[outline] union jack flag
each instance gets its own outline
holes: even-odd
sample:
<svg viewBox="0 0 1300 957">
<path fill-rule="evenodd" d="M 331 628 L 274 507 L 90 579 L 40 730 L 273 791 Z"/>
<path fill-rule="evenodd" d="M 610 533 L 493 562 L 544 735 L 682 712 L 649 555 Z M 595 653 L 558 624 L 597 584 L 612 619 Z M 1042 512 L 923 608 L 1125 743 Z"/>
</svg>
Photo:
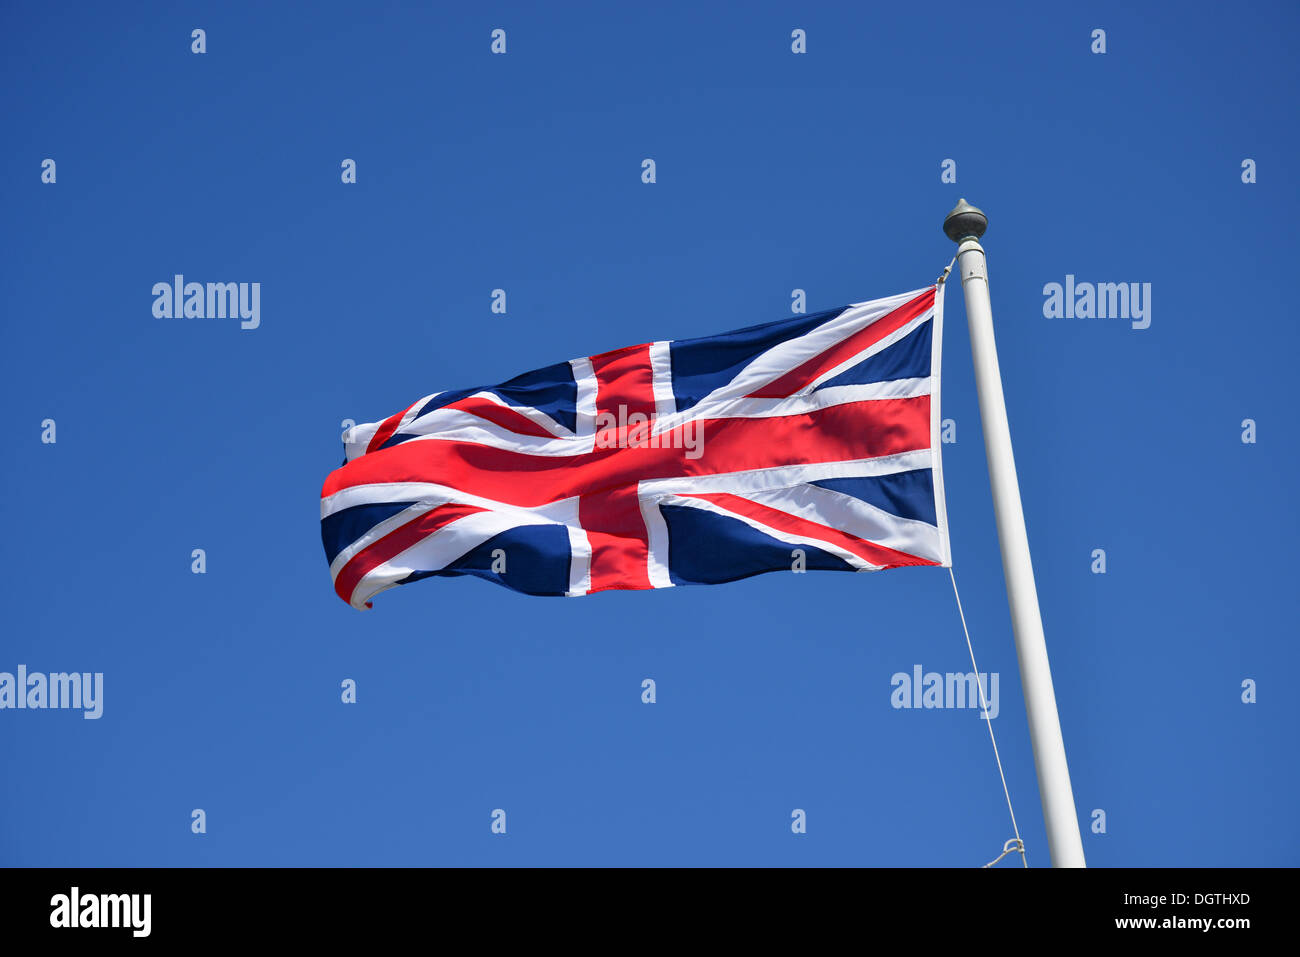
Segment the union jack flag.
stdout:
<svg viewBox="0 0 1300 957">
<path fill-rule="evenodd" d="M 336 593 L 357 609 L 388 588 L 432 576 L 474 575 L 534 595 L 582 595 L 612 589 L 643 589 L 728 582 L 768 571 L 799 569 L 866 570 L 951 563 L 940 459 L 939 422 L 942 283 L 925 289 L 704 338 L 646 343 L 538 369 L 496 386 L 434 393 L 384 420 L 345 431 L 346 460 L 323 484 L 321 506 L 323 541 Z"/>
</svg>

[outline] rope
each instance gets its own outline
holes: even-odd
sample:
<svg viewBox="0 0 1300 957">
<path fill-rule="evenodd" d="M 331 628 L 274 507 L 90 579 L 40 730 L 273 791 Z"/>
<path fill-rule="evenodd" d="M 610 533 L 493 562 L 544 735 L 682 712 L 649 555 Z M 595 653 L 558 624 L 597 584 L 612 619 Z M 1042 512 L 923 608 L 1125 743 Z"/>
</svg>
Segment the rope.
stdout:
<svg viewBox="0 0 1300 957">
<path fill-rule="evenodd" d="M 1015 816 L 989 713 L 983 681 L 979 678 L 980 674 L 976 661 L 952 567 L 950 565 L 949 572 L 970 656 L 973 670 L 976 676 L 982 710 L 987 724 L 1000 777 L 1006 799 L 1015 837 L 1005 842 L 1002 855 L 983 867 L 991 867 L 1013 850 L 1019 850 L 1024 867 L 1028 867 L 1027 859 Z"/>
<path fill-rule="evenodd" d="M 992 861 L 984 865 L 983 868 L 989 868 L 995 865 L 1009 853 L 1018 849 L 1023 856 L 1024 850 L 1023 842 L 1016 838 L 1008 840 L 1004 845 L 1002 853 Z"/>
<path fill-rule="evenodd" d="M 956 261 L 956 256 L 954 256 L 952 260 L 944 270 L 943 273 L 936 282 L 936 286 L 941 286 L 947 279 Z"/>
</svg>

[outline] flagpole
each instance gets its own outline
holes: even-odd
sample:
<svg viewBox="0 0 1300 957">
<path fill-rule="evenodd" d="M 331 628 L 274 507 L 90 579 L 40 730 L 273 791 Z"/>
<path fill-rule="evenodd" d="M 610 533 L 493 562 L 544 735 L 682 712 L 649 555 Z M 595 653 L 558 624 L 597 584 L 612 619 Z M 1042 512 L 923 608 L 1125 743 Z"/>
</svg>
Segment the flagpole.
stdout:
<svg viewBox="0 0 1300 957">
<path fill-rule="evenodd" d="M 978 241 L 988 227 L 985 214 L 962 199 L 944 220 L 945 235 L 959 244 L 957 262 L 963 285 L 984 438 L 1007 592 L 1052 867 L 1082 867 L 1086 866 L 1048 658 L 1017 477 L 995 343 L 984 250 Z"/>
</svg>

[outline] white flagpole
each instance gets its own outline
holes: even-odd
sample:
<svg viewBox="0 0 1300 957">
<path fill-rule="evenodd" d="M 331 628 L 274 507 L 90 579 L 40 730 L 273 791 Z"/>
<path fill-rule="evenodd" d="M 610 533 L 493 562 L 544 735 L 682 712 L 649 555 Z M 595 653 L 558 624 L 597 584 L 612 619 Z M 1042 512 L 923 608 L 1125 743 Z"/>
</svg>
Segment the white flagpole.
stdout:
<svg viewBox="0 0 1300 957">
<path fill-rule="evenodd" d="M 944 221 L 945 234 L 959 245 L 957 261 L 964 292 L 987 459 L 1011 617 L 1051 859 L 1054 867 L 1086 867 L 1044 636 L 1015 465 L 995 343 L 984 250 L 978 241 L 988 227 L 985 213 L 961 200 Z"/>
</svg>

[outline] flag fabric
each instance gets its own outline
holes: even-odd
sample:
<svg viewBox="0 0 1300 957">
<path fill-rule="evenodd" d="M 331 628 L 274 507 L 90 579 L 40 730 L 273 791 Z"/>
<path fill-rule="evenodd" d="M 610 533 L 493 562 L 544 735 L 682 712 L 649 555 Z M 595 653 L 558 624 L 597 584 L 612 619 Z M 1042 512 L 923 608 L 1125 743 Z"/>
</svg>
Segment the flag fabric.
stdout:
<svg viewBox="0 0 1300 957">
<path fill-rule="evenodd" d="M 922 290 L 696 339 L 651 342 L 541 368 L 495 386 L 430 394 L 381 422 L 354 426 L 344 433 L 345 463 L 326 478 L 321 497 L 321 535 L 337 595 L 358 609 L 387 588 L 434 576 L 475 575 L 528 594 L 577 596 L 602 591 L 723 583 L 770 571 L 826 569 L 856 571 L 951 563 L 941 468 L 939 419 L 942 283 Z"/>
</svg>

